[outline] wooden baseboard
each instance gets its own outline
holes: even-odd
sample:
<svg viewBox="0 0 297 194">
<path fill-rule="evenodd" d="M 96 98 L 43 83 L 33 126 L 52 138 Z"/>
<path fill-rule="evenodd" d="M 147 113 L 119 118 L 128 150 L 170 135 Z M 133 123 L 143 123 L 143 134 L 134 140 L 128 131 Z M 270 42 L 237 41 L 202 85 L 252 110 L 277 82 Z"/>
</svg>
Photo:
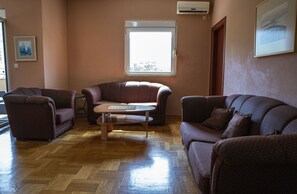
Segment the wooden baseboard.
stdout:
<svg viewBox="0 0 297 194">
<path fill-rule="evenodd" d="M 181 115 L 167 115 L 166 118 L 169 119 L 174 119 L 181 120 Z"/>
</svg>

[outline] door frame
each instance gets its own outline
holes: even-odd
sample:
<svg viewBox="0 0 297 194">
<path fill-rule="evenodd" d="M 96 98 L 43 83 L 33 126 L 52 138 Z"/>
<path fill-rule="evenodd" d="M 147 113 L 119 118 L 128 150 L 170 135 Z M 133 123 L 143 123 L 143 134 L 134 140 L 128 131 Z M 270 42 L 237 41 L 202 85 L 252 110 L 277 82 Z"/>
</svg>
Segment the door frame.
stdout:
<svg viewBox="0 0 297 194">
<path fill-rule="evenodd" d="M 219 29 L 223 28 L 223 44 L 222 55 L 223 55 L 221 63 L 222 63 L 222 78 L 221 83 L 222 85 L 221 90 L 221 94 L 223 94 L 224 88 L 224 81 L 225 63 L 225 52 L 226 34 L 226 17 L 225 17 L 222 19 L 216 24 L 211 28 L 211 51 L 210 70 L 209 89 L 209 95 L 213 95 L 214 93 L 214 86 L 215 88 L 213 81 L 214 77 L 216 76 L 215 73 L 214 69 L 216 65 L 215 66 L 214 61 L 216 61 L 217 56 L 214 51 L 216 46 L 215 37 L 216 39 L 216 33 Z"/>
<path fill-rule="evenodd" d="M 8 56 L 6 37 L 7 37 L 6 34 L 6 25 L 5 18 L 0 17 L 0 22 L 2 22 L 2 29 L 1 28 L 0 30 L 2 30 L 3 39 L 3 46 L 4 54 L 3 54 L 5 65 L 5 75 L 6 81 L 5 79 L 6 85 L 6 87 L 7 93 L 10 89 L 10 82 L 8 70 Z"/>
</svg>

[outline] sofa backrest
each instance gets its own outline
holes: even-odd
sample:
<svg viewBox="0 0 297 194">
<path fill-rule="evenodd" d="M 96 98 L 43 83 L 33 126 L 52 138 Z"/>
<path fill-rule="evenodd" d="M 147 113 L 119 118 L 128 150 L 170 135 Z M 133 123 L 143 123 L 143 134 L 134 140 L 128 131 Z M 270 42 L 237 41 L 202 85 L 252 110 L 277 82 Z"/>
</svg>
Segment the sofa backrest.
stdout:
<svg viewBox="0 0 297 194">
<path fill-rule="evenodd" d="M 158 83 L 142 82 L 134 81 L 129 81 L 125 82 L 115 82 L 99 84 L 98 86 L 100 87 L 103 100 L 110 101 L 127 103 L 134 102 L 156 102 L 157 100 L 157 95 L 160 87 L 164 86 L 163 85 Z"/>
<path fill-rule="evenodd" d="M 251 114 L 251 123 L 250 134 L 253 135 L 259 134 L 260 135 L 265 135 L 272 134 L 276 130 L 281 132 L 285 134 L 293 133 L 297 133 L 297 108 L 288 105 L 278 100 L 266 97 L 261 96 L 243 95 L 232 95 L 227 97 L 225 103 L 226 107 L 234 107 L 235 111 L 238 111 L 244 114 Z"/>
</svg>

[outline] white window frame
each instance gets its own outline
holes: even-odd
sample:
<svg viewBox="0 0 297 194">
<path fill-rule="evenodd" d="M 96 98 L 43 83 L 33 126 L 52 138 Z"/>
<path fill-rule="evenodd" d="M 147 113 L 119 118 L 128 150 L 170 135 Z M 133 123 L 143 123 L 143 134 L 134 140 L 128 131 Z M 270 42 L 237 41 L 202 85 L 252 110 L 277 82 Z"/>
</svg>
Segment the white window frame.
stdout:
<svg viewBox="0 0 297 194">
<path fill-rule="evenodd" d="M 172 76 L 176 75 L 176 23 L 177 22 L 169 20 L 163 21 L 157 20 L 159 21 L 126 21 L 125 24 L 125 74 L 129 76 Z M 172 34 L 171 45 L 171 71 L 169 72 L 130 72 L 129 69 L 129 65 L 130 61 L 129 57 L 130 55 L 129 51 L 130 46 L 129 37 L 130 32 L 171 32 Z"/>
</svg>

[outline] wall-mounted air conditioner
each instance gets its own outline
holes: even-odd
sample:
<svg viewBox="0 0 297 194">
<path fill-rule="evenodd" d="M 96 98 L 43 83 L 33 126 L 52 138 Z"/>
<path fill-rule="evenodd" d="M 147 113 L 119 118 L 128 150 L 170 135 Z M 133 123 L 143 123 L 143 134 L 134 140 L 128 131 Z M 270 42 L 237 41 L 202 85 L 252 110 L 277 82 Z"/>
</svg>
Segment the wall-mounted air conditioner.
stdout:
<svg viewBox="0 0 297 194">
<path fill-rule="evenodd" d="M 205 15 L 209 13 L 209 7 L 210 3 L 205 1 L 178 1 L 177 4 L 177 14 L 198 14 Z"/>
</svg>

